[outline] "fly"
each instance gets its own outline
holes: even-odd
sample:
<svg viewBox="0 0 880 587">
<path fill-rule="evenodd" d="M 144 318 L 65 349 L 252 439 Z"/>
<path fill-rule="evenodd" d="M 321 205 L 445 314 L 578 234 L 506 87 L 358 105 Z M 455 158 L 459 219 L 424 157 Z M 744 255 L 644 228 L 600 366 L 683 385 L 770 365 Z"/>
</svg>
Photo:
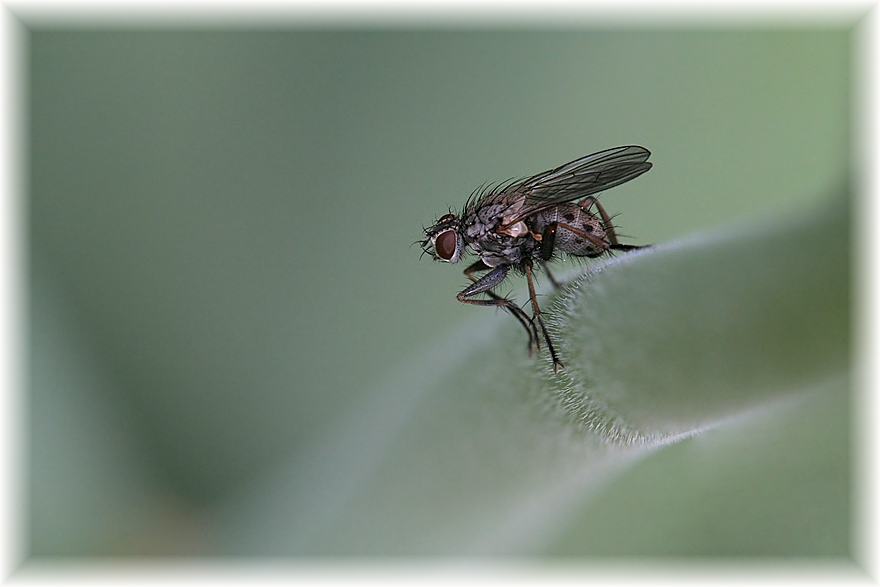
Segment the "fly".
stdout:
<svg viewBox="0 0 880 587">
<path fill-rule="evenodd" d="M 529 353 L 540 345 L 539 327 L 552 359 L 554 372 L 564 366 L 558 357 L 541 315 L 534 288 L 533 275 L 536 265 L 545 270 L 552 282 L 556 284 L 546 266 L 558 251 L 576 257 L 597 257 L 614 250 L 625 251 L 641 247 L 619 243 L 609 216 L 596 197 L 598 193 L 629 181 L 648 171 L 653 165 L 647 161 L 651 153 L 641 146 L 622 146 L 588 155 L 556 168 L 525 179 L 509 181 L 491 188 L 476 190 L 467 201 L 460 214 L 447 213 L 425 230 L 425 237 L 420 243 L 422 249 L 436 260 L 452 263 L 459 262 L 468 250 L 480 258 L 463 271 L 472 283 L 456 296 L 460 302 L 476 305 L 502 307 L 517 319 L 527 332 Z M 532 310 L 531 317 L 516 303 L 491 291 L 506 278 L 511 270 L 526 276 Z"/>
</svg>

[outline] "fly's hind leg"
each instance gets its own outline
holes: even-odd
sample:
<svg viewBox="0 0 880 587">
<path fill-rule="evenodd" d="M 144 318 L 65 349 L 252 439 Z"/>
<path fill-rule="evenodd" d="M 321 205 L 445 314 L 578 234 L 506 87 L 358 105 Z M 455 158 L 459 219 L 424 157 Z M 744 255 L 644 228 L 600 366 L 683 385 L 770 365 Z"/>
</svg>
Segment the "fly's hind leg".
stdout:
<svg viewBox="0 0 880 587">
<path fill-rule="evenodd" d="M 542 260 L 541 261 L 542 268 L 551 283 L 556 290 L 562 285 L 555 278 L 551 272 L 546 261 Z"/>
<path fill-rule="evenodd" d="M 560 228 L 567 230 L 593 244 L 603 252 L 611 248 L 624 247 L 627 245 L 620 245 L 610 244 L 604 240 L 599 238 L 592 234 L 568 224 L 556 222 L 552 222 L 545 227 L 542 235 L 541 244 L 540 257 L 542 261 L 546 261 L 550 259 L 555 245 L 556 232 Z"/>
<path fill-rule="evenodd" d="M 490 290 L 503 281 L 509 271 L 509 266 L 503 265 L 493 268 L 489 267 L 480 260 L 467 267 L 464 271 L 465 276 L 474 283 L 458 294 L 457 299 L 461 302 L 476 305 L 502 307 L 515 317 L 525 329 L 529 338 L 528 343 L 528 351 L 530 356 L 535 348 L 540 349 L 540 340 L 534 323 L 522 309 L 512 301 L 497 295 Z M 473 276 L 473 272 L 491 269 L 489 273 L 478 279 Z M 490 298 L 489 300 L 473 299 L 468 299 L 483 292 Z"/>
<path fill-rule="evenodd" d="M 642 248 L 642 246 L 620 244 L 615 233 L 610 217 L 595 196 L 589 196 L 577 203 L 584 211 L 589 212 L 590 206 L 595 206 L 601 218 L 602 224 L 610 243 L 609 248 L 615 250 L 632 250 Z"/>
<path fill-rule="evenodd" d="M 595 196 L 589 196 L 577 203 L 584 211 L 589 212 L 590 207 L 595 206 L 601 218 L 603 227 L 612 246 L 619 244 L 614 228 L 611 222 L 611 218 Z"/>
<path fill-rule="evenodd" d="M 552 222 L 545 227 L 539 240 L 540 244 L 540 249 L 538 257 L 546 274 L 554 287 L 559 289 L 560 283 L 554 278 L 547 265 L 547 261 L 551 260 L 555 243 L 557 229 L 560 227 L 569 230 L 582 237 L 604 250 L 615 247 L 610 245 L 604 241 L 590 234 L 565 224 L 561 224 L 557 222 Z"/>
</svg>

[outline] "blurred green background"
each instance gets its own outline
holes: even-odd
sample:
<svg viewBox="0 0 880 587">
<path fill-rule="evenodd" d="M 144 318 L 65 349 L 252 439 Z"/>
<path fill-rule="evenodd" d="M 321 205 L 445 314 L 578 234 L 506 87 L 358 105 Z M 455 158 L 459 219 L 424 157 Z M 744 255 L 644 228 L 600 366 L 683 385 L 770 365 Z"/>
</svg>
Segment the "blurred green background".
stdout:
<svg viewBox="0 0 880 587">
<path fill-rule="evenodd" d="M 537 173 L 588 153 L 623 144 L 641 144 L 653 152 L 651 173 L 604 196 L 604 202 L 632 243 L 660 242 L 736 218 L 758 218 L 807 206 L 846 182 L 850 172 L 851 33 L 843 27 L 739 30 L 485 30 L 357 31 L 335 30 L 123 31 L 31 28 L 29 53 L 30 163 L 28 211 L 30 268 L 30 547 L 33 555 L 212 552 L 200 519 L 296 455 L 354 401 L 451 328 L 488 312 L 457 303 L 455 293 L 466 283 L 459 269 L 418 259 L 421 230 L 484 182 Z"/>
</svg>

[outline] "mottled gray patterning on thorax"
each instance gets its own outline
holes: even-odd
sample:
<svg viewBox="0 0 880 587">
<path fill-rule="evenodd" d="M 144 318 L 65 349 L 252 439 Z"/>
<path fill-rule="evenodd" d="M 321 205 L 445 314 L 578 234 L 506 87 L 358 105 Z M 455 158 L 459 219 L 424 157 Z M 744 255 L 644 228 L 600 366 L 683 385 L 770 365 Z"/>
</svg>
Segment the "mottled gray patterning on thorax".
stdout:
<svg viewBox="0 0 880 587">
<path fill-rule="evenodd" d="M 504 201 L 476 208 L 472 213 L 466 214 L 463 220 L 465 240 L 474 253 L 480 257 L 487 266 L 494 267 L 503 264 L 517 264 L 528 258 L 533 258 L 538 245 L 534 238 L 525 231 L 515 236 L 507 233 L 497 231 L 507 210 L 511 207 L 509 202 Z"/>
</svg>

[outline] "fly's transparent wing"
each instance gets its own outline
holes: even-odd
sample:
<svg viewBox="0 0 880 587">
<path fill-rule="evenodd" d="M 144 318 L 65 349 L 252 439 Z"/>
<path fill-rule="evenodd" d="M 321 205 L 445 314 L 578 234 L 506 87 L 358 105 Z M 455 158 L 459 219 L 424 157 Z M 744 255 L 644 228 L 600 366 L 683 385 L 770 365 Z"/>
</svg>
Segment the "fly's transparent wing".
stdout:
<svg viewBox="0 0 880 587">
<path fill-rule="evenodd" d="M 517 212 L 516 218 L 511 219 L 511 223 L 518 221 L 543 209 L 563 203 L 581 199 L 629 181 L 648 171 L 652 165 L 647 160 L 651 153 L 641 146 L 622 146 L 588 155 L 549 171 L 536 175 L 508 188 L 508 193 L 513 192 L 524 196 L 523 205 Z"/>
</svg>

